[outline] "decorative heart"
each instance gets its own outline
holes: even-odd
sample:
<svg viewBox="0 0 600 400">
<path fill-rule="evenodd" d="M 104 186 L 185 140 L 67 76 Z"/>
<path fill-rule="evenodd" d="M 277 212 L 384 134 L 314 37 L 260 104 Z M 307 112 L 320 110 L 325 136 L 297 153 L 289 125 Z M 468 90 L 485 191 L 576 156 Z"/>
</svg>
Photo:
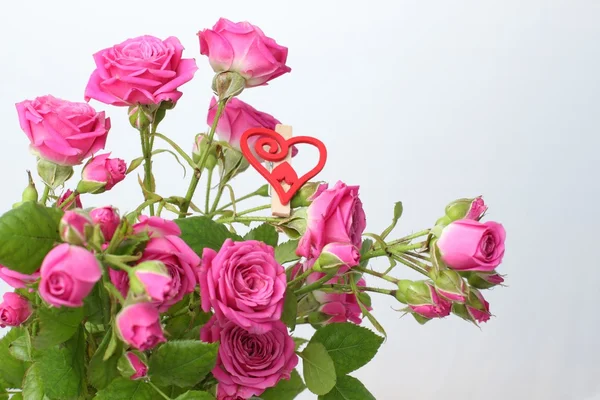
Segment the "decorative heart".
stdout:
<svg viewBox="0 0 600 400">
<path fill-rule="evenodd" d="M 297 136 L 286 140 L 278 133 L 272 130 L 264 128 L 253 128 L 246 131 L 242 136 L 240 142 L 241 151 L 250 164 L 267 180 L 276 192 L 282 204 L 288 204 L 296 192 L 309 180 L 318 174 L 323 168 L 325 164 L 327 156 L 327 151 L 325 145 L 319 140 L 315 138 L 307 136 Z M 311 145 L 317 148 L 319 152 L 319 160 L 316 166 L 300 177 L 288 162 L 282 162 L 271 172 L 266 169 L 252 151 L 249 144 L 249 139 L 255 136 L 259 136 L 254 145 L 254 150 L 257 155 L 266 161 L 271 162 L 280 162 L 286 159 L 292 145 L 301 143 Z M 287 191 L 282 185 L 283 182 L 289 185 Z"/>
</svg>

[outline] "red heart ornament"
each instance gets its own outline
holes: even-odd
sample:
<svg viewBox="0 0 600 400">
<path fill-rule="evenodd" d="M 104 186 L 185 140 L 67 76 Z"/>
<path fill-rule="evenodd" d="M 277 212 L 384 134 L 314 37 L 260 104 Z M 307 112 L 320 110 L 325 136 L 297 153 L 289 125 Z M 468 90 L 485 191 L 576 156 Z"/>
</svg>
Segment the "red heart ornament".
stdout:
<svg viewBox="0 0 600 400">
<path fill-rule="evenodd" d="M 248 161 L 270 184 L 276 192 L 282 205 L 288 204 L 296 192 L 309 180 L 318 174 L 323 168 L 326 162 L 327 152 L 325 145 L 319 140 L 313 137 L 305 136 L 297 136 L 286 140 L 278 133 L 272 130 L 264 128 L 253 128 L 244 132 L 240 140 L 240 147 L 243 154 Z M 319 159 L 317 165 L 305 174 L 299 177 L 293 167 L 287 162 L 283 162 L 270 172 L 263 166 L 261 161 L 256 156 L 270 162 L 280 162 L 286 159 L 292 145 L 301 143 L 311 145 L 317 148 L 319 152 Z M 249 139 L 255 136 L 259 136 L 254 145 L 255 155 L 250 148 Z M 290 186 L 286 191 L 282 185 L 283 181 Z"/>
</svg>

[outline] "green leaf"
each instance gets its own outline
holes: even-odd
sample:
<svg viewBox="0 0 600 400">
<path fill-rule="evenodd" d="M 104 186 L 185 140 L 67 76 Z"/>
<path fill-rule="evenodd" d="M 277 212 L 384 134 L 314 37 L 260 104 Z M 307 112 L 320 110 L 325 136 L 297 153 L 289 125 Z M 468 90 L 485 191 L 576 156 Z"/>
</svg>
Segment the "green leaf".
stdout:
<svg viewBox="0 0 600 400">
<path fill-rule="evenodd" d="M 199 391 L 189 391 L 175 398 L 175 400 L 215 400 L 214 396 L 207 392 Z"/>
<path fill-rule="evenodd" d="M 28 370 L 25 376 L 23 383 L 23 394 L 26 399 L 31 400 L 47 400 L 48 398 L 45 393 L 44 389 L 44 385 L 42 380 L 40 376 L 38 364 L 34 363 Z"/>
<path fill-rule="evenodd" d="M 263 400 L 293 400 L 306 388 L 298 372 L 294 369 L 289 380 L 283 379 L 278 382 L 276 386 L 268 389 L 259 396 Z"/>
<path fill-rule="evenodd" d="M 384 239 L 390 234 L 397 224 L 398 220 L 401 218 L 403 211 L 403 207 L 402 202 L 396 202 L 394 206 L 394 212 L 392 222 L 390 226 L 385 229 L 381 235 L 382 239 Z"/>
<path fill-rule="evenodd" d="M 190 313 L 186 313 L 173 317 L 169 318 L 168 322 L 166 323 L 165 328 L 169 335 L 169 340 L 176 339 L 181 339 L 187 332 L 192 326 L 192 316 Z"/>
<path fill-rule="evenodd" d="M 366 268 L 368 264 L 369 260 L 369 259 L 362 260 L 362 256 L 370 250 L 373 244 L 373 240 L 369 239 L 364 239 L 362 243 L 360 251 L 361 259 L 360 263 L 359 265 L 364 268 Z"/>
<path fill-rule="evenodd" d="M 363 366 L 369 362 L 374 356 L 383 342 L 383 338 L 366 328 L 350 323 L 339 323 L 327 325 L 318 329 L 311 339 L 311 343 L 320 343 L 325 347 L 334 363 L 337 376 L 342 376 Z"/>
<path fill-rule="evenodd" d="M 281 244 L 275 248 L 275 257 L 278 263 L 283 264 L 289 262 L 298 260 L 300 257 L 296 255 L 296 251 L 298 244 L 299 240 L 291 240 Z"/>
<path fill-rule="evenodd" d="M 58 345 L 47 349 L 41 352 L 37 365 L 40 379 L 43 383 L 45 392 L 48 397 L 54 399 L 65 399 L 63 400 L 77 399 L 82 393 L 83 386 L 85 381 L 84 376 L 85 361 L 84 357 L 85 345 L 84 331 L 81 328 L 78 333 L 71 339 L 63 345 Z"/>
<path fill-rule="evenodd" d="M 142 380 L 131 380 L 124 378 L 119 378 L 112 381 L 111 384 L 104 389 L 99 391 L 94 398 L 96 400 L 152 400 L 156 399 L 156 392 L 150 385 Z"/>
<path fill-rule="evenodd" d="M 309 341 L 303 338 L 295 337 L 293 337 L 293 339 L 295 343 L 295 351 L 298 351 L 301 346 L 309 342 Z"/>
<path fill-rule="evenodd" d="M 135 169 L 141 165 L 144 160 L 144 158 L 143 157 L 139 157 L 135 159 L 134 159 L 130 162 L 129 166 L 126 172 L 126 174 L 128 174 L 135 170 Z"/>
<path fill-rule="evenodd" d="M 375 398 L 365 387 L 359 380 L 351 376 L 342 376 L 337 379 L 335 387 L 330 392 L 323 396 L 319 396 L 319 400 L 376 400 Z"/>
<path fill-rule="evenodd" d="M 0 379 L 6 383 L 8 387 L 21 387 L 22 380 L 25 373 L 30 364 L 16 359 L 10 354 L 9 345 L 24 334 L 24 328 L 12 328 L 0 341 Z"/>
<path fill-rule="evenodd" d="M 211 220 L 210 218 L 197 216 L 183 219 L 177 219 L 173 221 L 180 227 L 182 233 L 181 238 L 201 257 L 204 248 L 210 248 L 217 251 L 220 249 L 224 241 L 229 238 L 238 241 L 243 240 L 240 236 L 229 231 L 224 225 Z"/>
<path fill-rule="evenodd" d="M 316 342 L 312 342 L 299 354 L 303 360 L 303 372 L 306 385 L 311 392 L 318 395 L 322 395 L 327 393 L 335 386 L 336 380 L 336 374 L 334 364 L 326 349 L 321 343 Z"/>
<path fill-rule="evenodd" d="M 0 263 L 12 270 L 25 274 L 30 274 L 38 270 L 43 260 L 48 253 L 60 239 L 58 225 L 63 213 L 61 209 L 44 207 L 36 202 L 26 202 L 18 207 L 7 212 L 0 217 Z"/>
<path fill-rule="evenodd" d="M 16 393 L 9 399 L 14 400 L 23 400 L 23 396 L 22 393 Z M 2 399 L 2 395 L 0 395 L 0 399 Z M 5 398 L 8 399 L 8 396 Z"/>
<path fill-rule="evenodd" d="M 357 303 L 363 315 L 366 316 L 373 326 L 382 334 L 386 337 L 388 337 L 383 327 L 364 305 L 360 298 L 358 288 L 356 284 L 355 277 L 350 274 L 349 279 L 351 287 L 356 297 Z"/>
<path fill-rule="evenodd" d="M 108 293 L 101 282 L 98 282 L 94 287 L 90 294 L 84 299 L 84 314 L 87 321 L 97 325 L 108 324 L 110 320 L 110 301 Z"/>
<path fill-rule="evenodd" d="M 285 297 L 283 310 L 281 318 L 281 321 L 293 331 L 295 329 L 296 323 L 297 312 L 298 304 L 297 298 L 293 290 L 288 289 L 286 292 Z"/>
<path fill-rule="evenodd" d="M 24 329 L 23 335 L 14 340 L 9 346 L 9 351 L 12 356 L 17 359 L 23 361 L 32 362 L 32 351 L 31 338 L 28 331 Z"/>
<path fill-rule="evenodd" d="M 64 342 L 73 336 L 79 327 L 84 317 L 84 307 L 76 308 L 62 307 L 58 308 L 52 307 L 41 307 L 38 311 L 38 316 L 40 324 L 40 329 L 39 333 L 33 340 L 34 347 L 38 349 L 45 349 Z"/>
<path fill-rule="evenodd" d="M 196 340 L 182 340 L 178 341 L 171 341 L 164 344 L 155 351 L 149 361 L 149 374 L 155 383 L 162 386 L 173 385 L 181 387 L 187 387 L 196 385 L 211 371 L 215 364 L 217 355 L 218 343 L 206 343 Z"/>
<path fill-rule="evenodd" d="M 105 360 L 104 357 L 113 337 L 112 329 L 105 334 L 105 335 L 102 341 L 96 350 L 89 362 L 87 373 L 88 375 L 88 382 L 98 390 L 103 389 L 109 385 L 111 381 L 120 376 L 119 372 L 117 369 L 117 364 L 122 352 L 120 348 L 121 346 L 120 341 L 118 345 L 119 349 L 115 351 Z"/>
<path fill-rule="evenodd" d="M 273 247 L 277 246 L 279 236 L 276 230 L 271 224 L 264 223 L 251 230 L 244 236 L 244 240 L 255 240 L 263 242 Z"/>
</svg>

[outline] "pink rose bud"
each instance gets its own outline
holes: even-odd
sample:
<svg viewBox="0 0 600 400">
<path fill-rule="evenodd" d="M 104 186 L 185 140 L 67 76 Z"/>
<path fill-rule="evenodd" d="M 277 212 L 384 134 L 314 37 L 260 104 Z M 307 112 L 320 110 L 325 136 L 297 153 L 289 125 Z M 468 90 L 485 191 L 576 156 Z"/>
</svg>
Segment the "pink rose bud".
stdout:
<svg viewBox="0 0 600 400">
<path fill-rule="evenodd" d="M 177 88 L 192 79 L 197 69 L 195 59 L 182 59 L 183 47 L 178 38 L 172 37 L 162 40 L 153 36 L 146 35 L 127 40 L 110 48 L 106 48 L 94 54 L 96 69 L 92 74 L 85 90 L 85 100 L 94 99 L 104 103 L 117 106 L 144 105 L 159 104 L 164 101 L 176 103 L 183 94 Z"/>
<path fill-rule="evenodd" d="M 478 289 L 488 289 L 498 285 L 500 285 L 504 282 L 504 278 L 500 275 L 494 271 L 488 272 L 474 272 L 468 273 L 468 281 L 471 286 Z"/>
<path fill-rule="evenodd" d="M 212 29 L 206 29 L 198 33 L 200 44 L 200 50 L 201 54 L 208 56 L 210 64 L 215 72 L 233 71 L 239 73 L 246 81 L 246 87 L 264 85 L 269 81 L 285 73 L 291 72 L 291 68 L 286 65 L 288 49 L 279 45 L 272 39 L 268 37 L 257 27 L 247 22 L 234 23 L 222 17 Z"/>
<path fill-rule="evenodd" d="M 175 222 L 154 216 L 149 217 L 141 214 L 138 218 L 139 222 L 133 225 L 133 232 L 136 234 L 147 232 L 149 236 L 154 238 L 167 236 L 168 235 L 181 236 L 181 230 Z"/>
<path fill-rule="evenodd" d="M 148 128 L 154 119 L 155 106 L 145 106 L 137 104 L 129 107 L 128 112 L 129 119 L 131 126 L 139 131 L 142 131 Z"/>
<path fill-rule="evenodd" d="M 439 294 L 450 301 L 463 303 L 466 299 L 468 291 L 468 287 L 460 274 L 452 270 L 442 270 L 438 272 L 432 269 L 431 277 L 434 282 L 435 288 Z"/>
<path fill-rule="evenodd" d="M 313 266 L 313 270 L 322 272 L 337 271 L 341 275 L 360 263 L 360 254 L 357 248 L 353 244 L 334 242 L 324 246 L 321 253 Z"/>
<path fill-rule="evenodd" d="M 114 208 L 110 206 L 105 206 L 107 207 L 95 208 L 90 212 L 90 216 L 94 223 L 99 224 L 104 238 L 107 242 L 111 240 L 114 234 L 120 223 L 120 217 L 118 211 Z"/>
<path fill-rule="evenodd" d="M 32 151 L 44 159 L 56 164 L 64 166 L 72 166 L 80 164 L 85 159 L 100 150 L 104 148 L 108 132 L 110 128 L 110 121 L 103 112 L 97 113 L 88 103 L 72 102 L 60 99 L 48 95 L 31 100 L 27 100 L 16 104 L 21 128 L 25 133 L 30 141 Z"/>
<path fill-rule="evenodd" d="M 136 303 L 131 305 L 124 307 L 116 317 L 116 322 L 117 332 L 123 341 L 138 350 L 145 351 L 153 348 L 158 344 L 166 341 L 160 322 L 160 318 L 159 311 L 151 303 Z"/>
<path fill-rule="evenodd" d="M 400 280 L 398 284 L 398 289 L 396 293 L 396 297 L 399 301 L 408 305 L 408 311 L 410 311 L 418 322 L 422 324 L 434 318 L 442 318 L 448 316 L 451 311 L 452 303 L 444 298 L 439 296 L 433 286 L 427 282 L 421 281 Z"/>
<path fill-rule="evenodd" d="M 129 277 L 128 273 L 122 270 L 116 270 L 109 267 L 109 277 L 113 285 L 114 285 L 124 298 L 127 298 L 129 289 Z"/>
<path fill-rule="evenodd" d="M 291 201 L 291 208 L 305 207 L 309 206 L 314 198 L 318 196 L 320 190 L 325 190 L 327 187 L 327 185 L 321 182 L 308 182 L 301 187 L 301 188 L 293 197 Z"/>
<path fill-rule="evenodd" d="M 463 271 L 492 271 L 500 264 L 504 255 L 505 247 L 504 243 L 505 239 L 505 231 L 502 225 L 491 221 L 483 223 L 472 220 L 463 219 L 455 221 L 443 229 L 442 233 L 437 243 L 442 259 L 450 268 Z"/>
<path fill-rule="evenodd" d="M 110 153 L 95 156 L 87 162 L 82 171 L 82 180 L 78 185 L 77 189 L 79 193 L 93 193 L 97 194 L 109 190 L 125 178 L 127 167 L 126 163 L 121 159 L 116 158 L 112 159 L 108 158 Z"/>
<path fill-rule="evenodd" d="M 286 285 L 285 269 L 275 260 L 273 248 L 261 242 L 252 240 L 237 243 L 227 238 L 218 253 L 208 247 L 204 249 L 198 280 L 202 296 L 202 309 L 208 313 L 213 307 L 215 314 L 220 321 L 230 320 L 254 333 L 266 333 L 273 327 L 273 322 L 280 320 L 283 307 Z"/>
<path fill-rule="evenodd" d="M 26 288 L 26 285 L 30 284 L 36 281 L 40 277 L 40 273 L 36 272 L 30 275 L 20 273 L 12 270 L 6 267 L 0 265 L 0 279 L 4 280 L 10 286 L 17 289 Z"/>
<path fill-rule="evenodd" d="M 254 396 L 258 396 L 268 388 L 276 385 L 282 379 L 290 379 L 291 374 L 298 363 L 298 357 L 294 350 L 295 344 L 286 327 L 281 321 L 274 321 L 271 331 L 261 334 L 250 332 L 230 321 L 219 322 L 217 317 L 213 316 L 201 329 L 201 340 L 210 343 L 219 342 L 217 362 L 212 372 L 218 383 L 217 399 L 248 399 Z"/>
<path fill-rule="evenodd" d="M 450 222 L 462 219 L 480 220 L 487 209 L 483 199 L 480 196 L 475 198 L 464 198 L 456 200 L 448 205 L 445 210 L 445 213 Z"/>
<path fill-rule="evenodd" d="M 79 307 L 83 306 L 83 300 L 91 291 L 95 284 L 102 277 L 102 269 L 94 254 L 83 248 L 63 243 L 52 249 L 46 256 L 40 268 L 41 280 L 39 287 L 39 294 L 46 303 L 54 306 Z"/>
<path fill-rule="evenodd" d="M 248 104 L 236 98 L 233 98 L 228 101 L 222 114 L 217 124 L 216 133 L 220 140 L 228 142 L 234 148 L 240 150 L 240 139 L 244 132 L 251 128 L 265 128 L 274 130 L 276 125 L 281 122 L 271 115 L 257 110 Z M 212 126 L 217 110 L 217 99 L 213 97 L 210 104 L 207 117 L 207 125 Z M 249 141 L 250 149 L 254 149 L 255 137 Z"/>
<path fill-rule="evenodd" d="M 56 206 L 61 209 L 64 210 L 68 210 L 76 208 L 82 208 L 82 205 L 79 194 L 78 194 L 71 200 L 67 203 L 65 203 L 66 200 L 71 197 L 71 196 L 73 192 L 69 189 L 58 199 Z"/>
<path fill-rule="evenodd" d="M 135 380 L 146 377 L 148 369 L 146 356 L 144 353 L 136 351 L 128 351 L 119 359 L 117 364 L 117 368 L 123 377 L 133 380 Z"/>
<path fill-rule="evenodd" d="M 452 309 L 453 313 L 468 321 L 474 322 L 476 324 L 486 322 L 490 319 L 491 315 L 489 311 L 489 304 L 478 289 L 471 288 L 467 302 L 463 305 L 459 304 L 454 304 Z"/>
<path fill-rule="evenodd" d="M 94 223 L 88 215 L 81 210 L 72 210 L 65 212 L 59 224 L 59 230 L 62 240 L 65 242 L 76 245 L 84 245 L 87 241 L 89 236 L 91 235 Z"/>
<path fill-rule="evenodd" d="M 136 266 L 132 272 L 139 283 L 139 287 L 133 287 L 138 285 L 134 285 L 135 279 L 130 278 L 130 288 L 136 293 L 142 292 L 147 294 L 153 301 L 162 302 L 165 300 L 165 295 L 169 294 L 172 289 L 172 278 L 164 264 L 158 261 L 144 261 Z"/>
<path fill-rule="evenodd" d="M 19 326 L 28 319 L 32 312 L 31 307 L 28 300 L 15 293 L 8 292 L 3 295 L 3 301 L 0 305 L 0 328 L 4 328 L 8 326 Z"/>
</svg>

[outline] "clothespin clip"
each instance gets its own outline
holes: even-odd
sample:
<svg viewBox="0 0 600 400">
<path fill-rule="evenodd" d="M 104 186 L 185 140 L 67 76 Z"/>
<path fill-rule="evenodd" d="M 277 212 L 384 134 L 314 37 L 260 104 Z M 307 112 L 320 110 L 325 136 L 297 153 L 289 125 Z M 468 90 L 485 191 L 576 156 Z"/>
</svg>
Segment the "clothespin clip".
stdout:
<svg viewBox="0 0 600 400">
<path fill-rule="evenodd" d="M 291 209 L 290 202 L 284 205 L 281 201 L 278 195 L 271 185 L 269 189 L 272 201 L 271 210 L 273 216 L 282 217 L 289 217 L 291 213 Z M 288 125 L 277 124 L 275 130 L 279 134 L 286 140 L 292 138 L 292 127 Z M 291 165 L 291 158 L 292 148 L 291 146 L 285 159 L 277 162 L 269 163 L 270 171 L 271 171 L 279 165 L 286 162 Z M 290 187 L 286 182 L 281 182 L 281 186 L 286 192 Z"/>
</svg>

